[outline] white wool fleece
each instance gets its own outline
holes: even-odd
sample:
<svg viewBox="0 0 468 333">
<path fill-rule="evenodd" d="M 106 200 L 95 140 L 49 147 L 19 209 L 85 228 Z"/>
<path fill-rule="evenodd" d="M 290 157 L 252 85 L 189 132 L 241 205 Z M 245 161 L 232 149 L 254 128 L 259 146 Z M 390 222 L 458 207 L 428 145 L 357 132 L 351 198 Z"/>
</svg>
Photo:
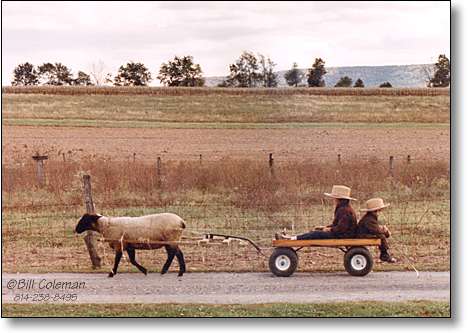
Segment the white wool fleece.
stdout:
<svg viewBox="0 0 468 333">
<path fill-rule="evenodd" d="M 127 242 L 140 242 L 163 241 L 176 241 L 180 240 L 185 224 L 183 219 L 176 214 L 168 213 L 163 213 L 159 214 L 155 214 L 138 217 L 111 217 L 103 216 L 99 218 L 97 222 L 99 231 L 105 239 L 114 241 L 119 240 Z"/>
</svg>

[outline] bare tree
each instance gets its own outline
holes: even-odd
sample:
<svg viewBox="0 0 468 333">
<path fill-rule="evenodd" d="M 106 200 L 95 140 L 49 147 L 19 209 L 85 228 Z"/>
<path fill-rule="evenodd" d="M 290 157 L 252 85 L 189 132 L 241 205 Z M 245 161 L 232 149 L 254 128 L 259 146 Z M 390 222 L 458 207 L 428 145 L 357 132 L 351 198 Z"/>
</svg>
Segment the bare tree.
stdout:
<svg viewBox="0 0 468 333">
<path fill-rule="evenodd" d="M 91 75 L 93 82 L 94 80 L 95 85 L 100 86 L 104 85 L 107 83 L 106 78 L 108 74 L 106 71 L 106 66 L 102 60 L 100 60 L 96 62 L 91 64 L 90 77 Z"/>
<path fill-rule="evenodd" d="M 433 65 L 423 65 L 422 67 L 422 71 L 425 78 L 425 82 L 427 87 L 431 87 L 431 80 L 433 76 L 434 72 L 434 70 Z"/>
</svg>

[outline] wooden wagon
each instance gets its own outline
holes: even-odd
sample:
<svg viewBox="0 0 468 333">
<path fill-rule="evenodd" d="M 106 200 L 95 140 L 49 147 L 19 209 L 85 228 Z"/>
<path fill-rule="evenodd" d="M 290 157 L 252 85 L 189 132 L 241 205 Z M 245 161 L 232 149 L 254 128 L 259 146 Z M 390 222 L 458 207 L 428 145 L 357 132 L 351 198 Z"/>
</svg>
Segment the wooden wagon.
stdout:
<svg viewBox="0 0 468 333">
<path fill-rule="evenodd" d="M 269 266 L 270 270 L 274 275 L 282 277 L 287 277 L 291 275 L 296 271 L 298 264 L 298 257 L 297 252 L 306 247 L 321 247 L 336 248 L 344 252 L 344 266 L 347 272 L 353 276 L 365 276 L 373 269 L 373 258 L 366 246 L 379 246 L 382 240 L 375 238 L 355 238 L 351 239 L 328 239 L 306 240 L 273 240 L 272 245 L 274 249 L 269 259 Z M 259 254 L 265 256 L 259 245 L 247 237 L 210 233 L 205 233 L 202 239 L 198 240 L 198 244 L 204 243 L 208 243 L 216 238 L 220 238 L 226 241 L 233 239 L 237 239 L 250 244 L 256 249 Z M 158 248 L 164 245 L 173 245 L 180 244 L 180 241 L 154 241 L 148 242 L 132 241 L 132 244 L 138 244 L 140 248 L 149 249 L 154 248 Z M 125 242 L 123 238 L 119 240 L 104 239 L 102 241 L 120 243 L 123 249 Z"/>
<path fill-rule="evenodd" d="M 284 277 L 292 275 L 297 268 L 298 262 L 298 257 L 297 252 L 306 247 L 324 247 L 337 248 L 344 252 L 344 266 L 347 272 L 353 276 L 365 276 L 372 270 L 373 264 L 372 256 L 366 246 L 380 246 L 381 239 L 369 238 L 360 238 L 358 239 L 330 239 L 308 240 L 273 240 L 272 245 L 275 249 L 269 259 L 269 266 L 270 270 L 274 275 Z"/>
</svg>

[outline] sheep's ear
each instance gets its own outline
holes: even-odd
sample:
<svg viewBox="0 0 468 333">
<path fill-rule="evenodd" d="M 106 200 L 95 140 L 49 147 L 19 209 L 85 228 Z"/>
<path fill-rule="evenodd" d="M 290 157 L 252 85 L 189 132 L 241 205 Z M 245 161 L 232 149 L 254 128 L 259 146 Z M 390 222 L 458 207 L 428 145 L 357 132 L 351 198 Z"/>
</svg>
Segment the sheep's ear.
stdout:
<svg viewBox="0 0 468 333">
<path fill-rule="evenodd" d="M 86 230 L 89 230 L 95 219 L 93 219 L 93 215 L 87 214 L 87 213 L 83 215 L 79 221 L 75 229 L 76 232 L 80 233 Z"/>
</svg>

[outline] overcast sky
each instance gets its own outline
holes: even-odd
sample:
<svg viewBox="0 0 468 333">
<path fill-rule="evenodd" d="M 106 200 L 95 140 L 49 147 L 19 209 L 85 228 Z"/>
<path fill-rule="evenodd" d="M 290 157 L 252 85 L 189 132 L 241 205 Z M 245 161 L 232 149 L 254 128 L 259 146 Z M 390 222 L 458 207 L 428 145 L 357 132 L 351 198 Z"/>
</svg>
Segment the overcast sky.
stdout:
<svg viewBox="0 0 468 333">
<path fill-rule="evenodd" d="M 2 85 L 10 85 L 13 68 L 18 64 L 27 61 L 37 65 L 47 62 L 61 62 L 72 68 L 75 74 L 78 70 L 90 71 L 92 63 L 103 60 L 109 72 L 115 73 L 120 65 L 130 61 L 143 62 L 156 77 L 161 63 L 178 55 L 193 55 L 196 62 L 200 63 L 205 76 L 227 75 L 229 66 L 245 49 L 268 55 L 277 65 L 276 69 L 288 69 L 295 60 L 301 68 L 310 66 L 315 57 L 322 57 L 328 66 L 414 64 L 435 62 L 439 53 L 450 54 L 450 2 L 444 2 L 189 2 L 9 2 L 2 2 Z"/>
</svg>

